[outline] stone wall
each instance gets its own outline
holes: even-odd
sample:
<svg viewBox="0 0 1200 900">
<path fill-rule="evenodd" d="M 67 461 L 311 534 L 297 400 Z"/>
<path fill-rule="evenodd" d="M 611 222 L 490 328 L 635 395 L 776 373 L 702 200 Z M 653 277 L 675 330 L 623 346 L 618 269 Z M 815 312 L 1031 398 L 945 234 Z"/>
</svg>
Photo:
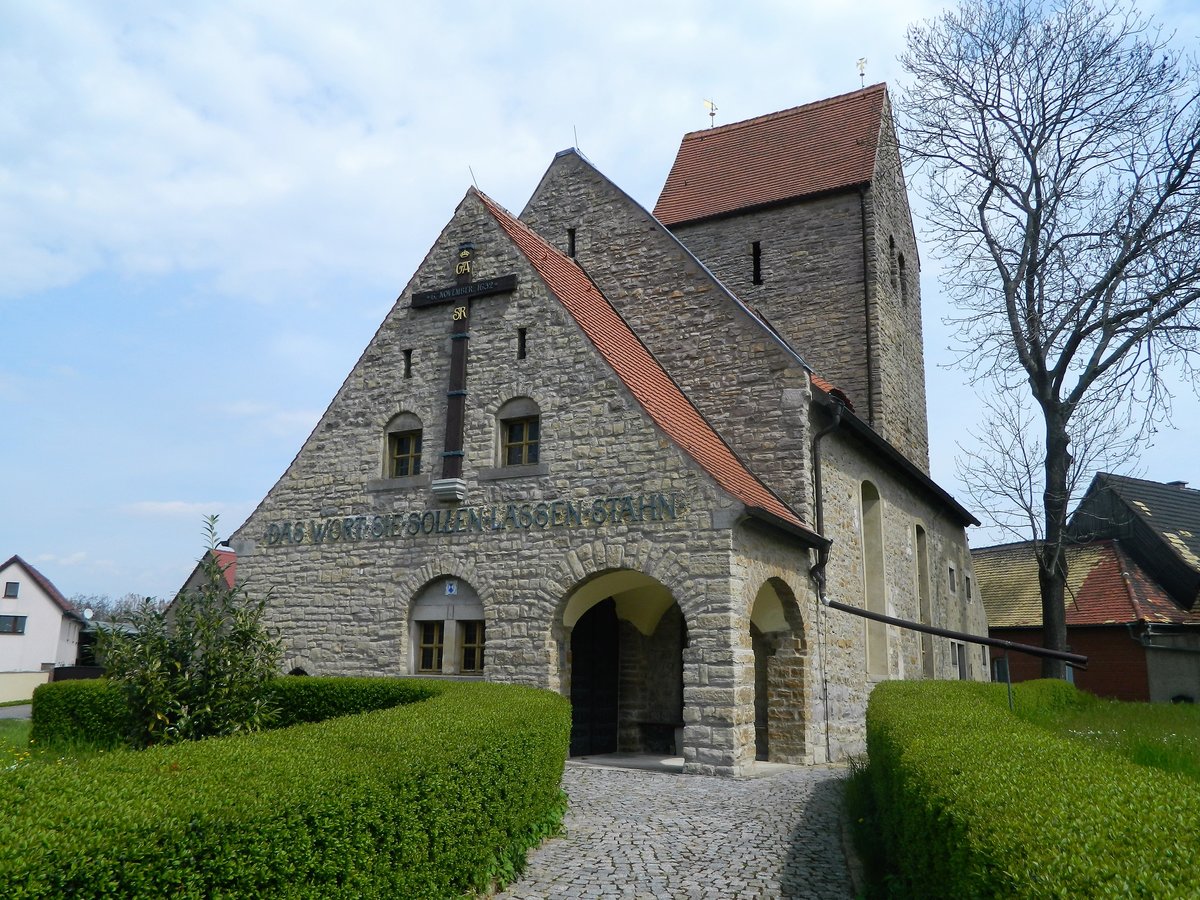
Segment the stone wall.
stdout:
<svg viewBox="0 0 1200 900">
<path fill-rule="evenodd" d="M 550 243 L 566 252 L 569 229 L 573 229 L 577 260 L 694 404 L 753 471 L 791 504 L 805 521 L 810 521 L 810 492 L 805 411 L 810 394 L 808 375 L 757 320 L 740 306 L 662 225 L 578 155 L 570 151 L 557 157 L 522 213 L 522 219 Z"/>
<path fill-rule="evenodd" d="M 944 505 L 919 488 L 912 480 L 881 461 L 877 453 L 843 426 L 821 440 L 824 517 L 824 535 L 833 541 L 826 572 L 828 598 L 854 606 L 865 607 L 862 506 L 862 482 L 869 481 L 878 490 L 882 503 L 885 613 L 913 621 L 921 621 L 918 593 L 916 526 L 922 526 L 927 537 L 932 625 L 986 636 L 986 616 L 974 580 L 964 527 Z M 835 759 L 863 751 L 865 706 L 871 689 L 878 680 L 926 677 L 920 632 L 876 624 L 887 637 L 887 673 L 877 677 L 869 675 L 866 654 L 868 620 L 824 607 L 818 627 L 828 652 L 826 670 L 832 750 Z M 935 637 L 929 640 L 934 678 L 958 678 L 947 638 Z M 986 648 L 970 643 L 966 647 L 968 678 L 989 681 Z M 950 590 L 949 567 L 955 567 L 955 590 Z M 829 421 L 821 414 L 812 427 L 822 427 Z"/>
</svg>

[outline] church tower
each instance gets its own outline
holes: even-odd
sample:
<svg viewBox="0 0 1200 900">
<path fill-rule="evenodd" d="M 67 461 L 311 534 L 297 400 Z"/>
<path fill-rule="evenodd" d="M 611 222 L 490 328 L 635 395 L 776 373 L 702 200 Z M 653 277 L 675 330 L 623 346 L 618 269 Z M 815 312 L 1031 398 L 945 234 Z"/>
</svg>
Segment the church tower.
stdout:
<svg viewBox="0 0 1200 900">
<path fill-rule="evenodd" d="M 881 84 L 807 105 L 686 135 L 653 212 L 726 286 L 752 306 L 803 355 L 814 371 L 847 394 L 857 413 L 924 472 L 929 470 L 918 254 L 886 86 Z"/>
</svg>

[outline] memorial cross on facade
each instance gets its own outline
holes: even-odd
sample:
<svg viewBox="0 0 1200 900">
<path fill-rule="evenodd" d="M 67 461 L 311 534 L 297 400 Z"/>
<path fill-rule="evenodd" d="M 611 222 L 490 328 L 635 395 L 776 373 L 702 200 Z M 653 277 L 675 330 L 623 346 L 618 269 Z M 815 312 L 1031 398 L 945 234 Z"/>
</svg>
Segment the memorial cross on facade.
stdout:
<svg viewBox="0 0 1200 900">
<path fill-rule="evenodd" d="M 462 242 L 455 253 L 455 286 L 437 290 L 413 293 L 412 308 L 440 305 L 451 305 L 451 359 L 447 397 L 447 413 L 441 477 L 433 482 L 432 490 L 439 499 L 463 501 L 466 495 L 466 484 L 463 478 L 464 437 L 471 300 L 513 291 L 517 282 L 515 273 L 474 282 L 472 272 L 474 245 L 469 242 Z"/>
</svg>

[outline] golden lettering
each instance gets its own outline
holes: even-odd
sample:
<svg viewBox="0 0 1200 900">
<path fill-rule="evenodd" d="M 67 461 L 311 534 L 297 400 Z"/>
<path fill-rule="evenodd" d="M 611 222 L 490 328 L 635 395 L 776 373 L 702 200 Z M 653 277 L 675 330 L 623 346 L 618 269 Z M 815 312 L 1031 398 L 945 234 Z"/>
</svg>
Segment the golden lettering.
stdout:
<svg viewBox="0 0 1200 900">
<path fill-rule="evenodd" d="M 454 308 L 452 317 L 454 321 L 467 319 L 468 308 L 465 306 L 461 306 Z"/>
</svg>

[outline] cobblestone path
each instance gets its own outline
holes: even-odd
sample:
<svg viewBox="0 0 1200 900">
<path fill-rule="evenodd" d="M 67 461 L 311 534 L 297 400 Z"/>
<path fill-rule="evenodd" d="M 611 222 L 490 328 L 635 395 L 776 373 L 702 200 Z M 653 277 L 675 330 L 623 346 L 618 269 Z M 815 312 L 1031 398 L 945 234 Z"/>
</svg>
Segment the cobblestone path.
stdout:
<svg viewBox="0 0 1200 900">
<path fill-rule="evenodd" d="M 713 778 L 568 764 L 562 782 L 571 802 L 565 821 L 566 834 L 533 852 L 524 876 L 498 897 L 507 900 L 554 900 L 558 898 L 624 898 L 628 900 L 662 900 L 666 898 L 853 898 L 853 891 L 842 847 L 840 821 L 844 768 L 800 767 L 752 779 Z"/>
</svg>

